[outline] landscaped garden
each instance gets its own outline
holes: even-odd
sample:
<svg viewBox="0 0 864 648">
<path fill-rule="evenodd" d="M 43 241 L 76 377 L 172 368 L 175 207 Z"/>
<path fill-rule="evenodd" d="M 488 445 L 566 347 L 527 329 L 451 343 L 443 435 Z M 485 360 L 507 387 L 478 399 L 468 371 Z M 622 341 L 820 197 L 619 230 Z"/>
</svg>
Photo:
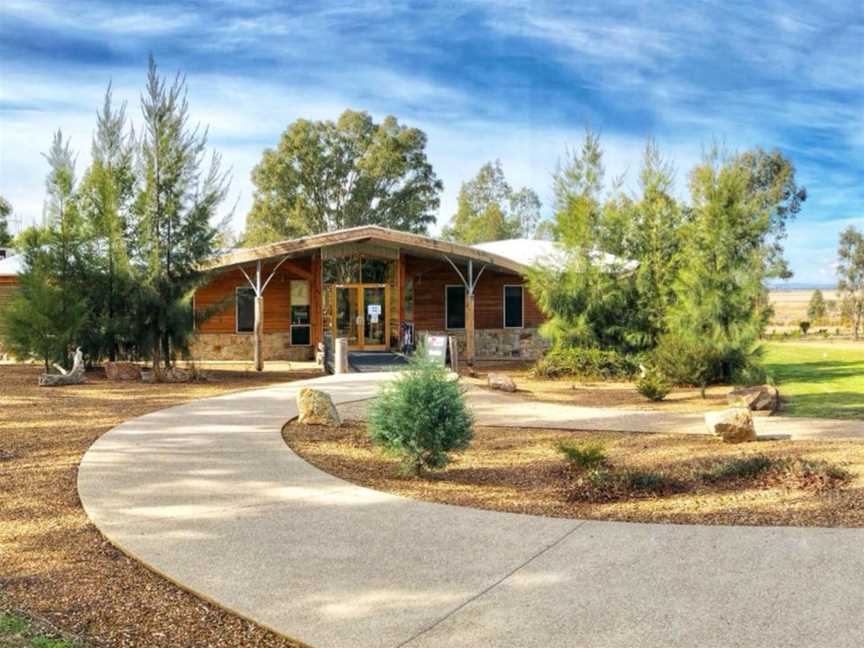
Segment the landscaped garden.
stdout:
<svg viewBox="0 0 864 648">
<path fill-rule="evenodd" d="M 49 393 L 37 386 L 38 365 L 0 365 L 0 499 L 0 588 L 17 609 L 0 620 L 0 645 L 49 647 L 56 634 L 29 630 L 30 625 L 42 627 L 29 616 L 42 617 L 68 632 L 83 635 L 94 645 L 165 647 L 202 645 L 232 648 L 242 645 L 288 647 L 297 645 L 187 593 L 114 548 L 93 525 L 82 508 L 76 489 L 77 467 L 85 451 L 103 433 L 126 419 L 195 399 L 319 375 L 314 371 L 254 371 L 207 369 L 208 382 L 177 384 L 107 381 L 100 372 L 88 372 L 86 384 L 58 388 Z M 0 613 L 5 609 L 6 599 L 0 599 Z"/>
<path fill-rule="evenodd" d="M 363 486 L 429 501 L 505 511 L 560 517 L 674 523 L 820 526 L 864 526 L 864 441 L 766 441 L 730 446 L 710 436 L 581 432 L 519 428 L 475 427 L 469 449 L 452 455 L 452 462 L 440 470 L 418 476 L 403 470 L 399 457 L 372 444 L 367 432 L 363 405 L 341 406 L 347 421 L 340 427 L 287 424 L 283 431 L 287 443 L 306 460 L 332 474 Z M 602 455 L 592 465 L 590 455 Z M 574 459 L 588 454 L 589 460 Z"/>
</svg>

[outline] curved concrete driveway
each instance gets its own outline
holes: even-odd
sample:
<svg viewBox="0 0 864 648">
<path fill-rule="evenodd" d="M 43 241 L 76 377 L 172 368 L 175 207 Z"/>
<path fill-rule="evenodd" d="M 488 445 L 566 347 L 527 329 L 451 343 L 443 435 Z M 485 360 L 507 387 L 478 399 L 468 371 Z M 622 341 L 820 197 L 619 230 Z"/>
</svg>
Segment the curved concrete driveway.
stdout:
<svg viewBox="0 0 864 648">
<path fill-rule="evenodd" d="M 282 424 L 295 414 L 295 394 L 306 381 L 198 401 L 131 420 L 103 435 L 86 454 L 79 469 L 79 490 L 84 507 L 101 531 L 120 548 L 187 588 L 264 625 L 318 647 L 563 646 L 864 646 L 864 530 L 712 527 L 586 522 L 483 511 L 414 501 L 357 487 L 315 469 L 290 451 L 279 436 Z M 382 375 L 356 374 L 315 380 L 340 403 L 371 396 Z"/>
</svg>

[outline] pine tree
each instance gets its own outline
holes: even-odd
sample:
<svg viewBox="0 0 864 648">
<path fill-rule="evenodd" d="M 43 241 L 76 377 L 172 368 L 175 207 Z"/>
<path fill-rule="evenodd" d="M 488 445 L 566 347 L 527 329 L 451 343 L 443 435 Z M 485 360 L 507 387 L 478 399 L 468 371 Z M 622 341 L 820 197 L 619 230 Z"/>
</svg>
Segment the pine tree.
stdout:
<svg viewBox="0 0 864 648">
<path fill-rule="evenodd" d="M 214 252 L 219 228 L 213 224 L 217 210 L 227 192 L 227 176 L 221 169 L 219 156 L 214 152 L 205 170 L 204 161 L 208 134 L 188 125 L 189 109 L 184 78 L 178 74 L 170 85 L 158 74 L 155 60 L 150 56 L 146 90 L 142 96 L 143 132 L 138 146 L 141 186 L 135 201 L 136 223 L 136 261 L 141 268 L 136 277 L 142 289 L 142 298 L 138 311 L 152 354 L 154 370 L 159 375 L 161 362 L 170 367 L 177 352 L 187 348 L 192 329 L 191 295 L 203 280 L 200 265 Z"/>
<path fill-rule="evenodd" d="M 94 263 L 93 267 L 91 299 L 94 305 L 88 336 L 83 345 L 89 354 L 116 360 L 122 342 L 127 348 L 134 344 L 129 304 L 135 298 L 127 247 L 130 239 L 130 210 L 135 188 L 132 137 L 126 133 L 125 103 L 116 109 L 112 103 L 112 90 L 109 84 L 101 111 L 97 115 L 97 128 L 92 144 L 92 162 L 81 184 L 80 193 L 81 212 L 85 220 Z"/>
<path fill-rule="evenodd" d="M 84 304 L 89 304 L 88 293 L 89 258 L 84 228 L 79 209 L 79 200 L 76 191 L 75 157 L 68 140 L 64 141 L 62 132 L 57 130 L 48 153 L 44 155 L 50 168 L 46 183 L 46 198 L 43 210 L 45 224 L 44 243 L 40 250 L 32 250 L 27 257 L 39 265 L 44 256 L 45 269 L 55 286 L 60 292 L 60 323 L 75 322 L 74 313 Z M 73 328 L 64 326 L 67 336 L 62 362 L 65 367 L 70 366 L 70 352 L 79 335 L 81 327 Z"/>
<path fill-rule="evenodd" d="M 769 218 L 763 206 L 756 201 L 749 190 L 751 179 L 748 167 L 734 159 L 722 160 L 715 150 L 691 173 L 691 219 L 682 229 L 683 240 L 681 268 L 674 286 L 676 301 L 669 314 L 670 339 L 665 340 L 665 345 L 677 347 L 688 344 L 711 356 L 710 367 L 702 376 L 702 382 L 729 381 L 756 367 L 757 342 L 769 315 L 765 286 L 764 243 L 769 230 Z"/>
<path fill-rule="evenodd" d="M 539 307 L 548 318 L 540 332 L 558 347 L 590 347 L 609 348 L 627 352 L 641 349 L 645 343 L 645 324 L 638 303 L 633 277 L 626 270 L 626 262 L 612 260 L 605 252 L 621 252 L 619 230 L 627 207 L 620 195 L 604 200 L 603 189 L 604 170 L 599 138 L 588 130 L 578 153 L 570 153 L 559 166 L 554 177 L 555 208 L 555 233 L 565 252 L 562 267 L 535 267 L 529 273 L 530 287 Z"/>
<path fill-rule="evenodd" d="M 59 362 L 68 368 L 70 349 L 77 344 L 88 313 L 88 260 L 76 193 L 75 158 L 69 143 L 58 129 L 46 157 L 50 169 L 46 181 L 46 198 L 44 208 L 45 227 L 26 229 L 20 237 L 26 270 L 18 276 L 20 288 L 4 310 L 4 338 L 8 347 L 19 357 L 40 357 L 47 368 L 51 362 Z"/>
<path fill-rule="evenodd" d="M 43 255 L 36 255 L 35 265 L 28 265 L 18 277 L 19 288 L 0 312 L 2 326 L 4 346 L 20 359 L 35 358 L 42 360 L 47 371 L 52 363 L 62 363 L 66 361 L 69 345 L 81 329 L 86 319 L 86 301 L 69 302 L 66 298 L 65 292 L 55 281 L 48 265 L 48 259 Z"/>
<path fill-rule="evenodd" d="M 679 231 L 684 222 L 684 211 L 673 196 L 674 170 L 671 164 L 663 158 L 655 142 L 649 140 L 645 149 L 640 177 L 641 194 L 632 206 L 632 218 L 628 219 L 623 255 L 637 263 L 634 273 L 640 306 L 646 319 L 648 343 L 653 346 L 665 329 L 668 311 L 675 299 L 674 285 L 681 259 L 679 253 L 681 241 Z"/>
</svg>

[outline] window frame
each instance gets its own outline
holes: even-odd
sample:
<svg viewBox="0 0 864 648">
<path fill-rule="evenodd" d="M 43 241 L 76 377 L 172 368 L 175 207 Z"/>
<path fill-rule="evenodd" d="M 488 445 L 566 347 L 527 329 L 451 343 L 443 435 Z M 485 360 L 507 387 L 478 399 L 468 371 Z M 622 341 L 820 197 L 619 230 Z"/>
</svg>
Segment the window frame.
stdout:
<svg viewBox="0 0 864 648">
<path fill-rule="evenodd" d="M 255 293 L 254 289 L 248 286 L 237 286 L 235 289 L 235 334 L 245 335 L 254 334 L 255 325 L 254 323 Z M 249 291 L 252 295 L 252 306 L 253 310 L 252 317 L 252 328 L 248 331 L 241 331 L 239 328 L 239 309 L 240 301 L 238 297 L 240 290 Z"/>
<path fill-rule="evenodd" d="M 509 329 L 513 330 L 518 329 L 523 329 L 525 322 L 525 295 L 524 284 L 504 284 L 502 287 L 502 324 L 504 329 Z M 507 326 L 507 288 L 520 288 L 521 296 L 520 302 L 521 306 L 520 311 L 520 326 Z"/>
<path fill-rule="evenodd" d="M 289 279 L 289 346 L 304 347 L 312 346 L 312 338 L 311 334 L 312 322 L 312 311 L 311 307 L 312 301 L 311 282 L 306 279 Z M 305 306 L 308 310 L 308 324 L 294 324 L 293 309 L 295 305 L 293 301 L 293 283 L 298 282 L 306 283 L 307 295 L 307 304 L 298 304 L 298 306 Z M 307 336 L 309 341 L 305 344 L 295 344 L 293 336 L 295 328 L 306 328 L 308 332 Z"/>
<path fill-rule="evenodd" d="M 467 291 L 464 284 L 445 284 L 444 315 L 444 331 L 464 331 L 466 328 L 465 324 L 467 321 Z M 451 288 L 460 288 L 463 292 L 463 327 L 448 327 L 449 289 Z"/>
</svg>

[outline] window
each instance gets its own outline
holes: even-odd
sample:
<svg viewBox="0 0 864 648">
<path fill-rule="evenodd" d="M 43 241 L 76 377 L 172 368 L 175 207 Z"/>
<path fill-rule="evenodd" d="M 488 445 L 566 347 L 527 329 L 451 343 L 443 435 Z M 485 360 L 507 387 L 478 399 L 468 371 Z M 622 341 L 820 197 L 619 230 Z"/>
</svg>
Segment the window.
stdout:
<svg viewBox="0 0 864 648">
<path fill-rule="evenodd" d="M 290 298 L 291 320 L 290 341 L 291 345 L 309 345 L 311 340 L 309 284 L 307 281 L 298 281 L 290 281 L 290 286 L 291 294 Z"/>
<path fill-rule="evenodd" d="M 254 328 L 254 318 L 255 298 L 254 289 L 245 287 L 240 287 L 236 289 L 235 297 L 236 307 L 236 331 L 239 333 L 246 333 L 253 332 Z"/>
<path fill-rule="evenodd" d="M 445 323 L 446 329 L 465 329 L 465 287 L 460 285 L 448 285 L 445 289 Z"/>
<path fill-rule="evenodd" d="M 504 285 L 504 328 L 523 328 L 523 286 L 519 285 Z"/>
</svg>

